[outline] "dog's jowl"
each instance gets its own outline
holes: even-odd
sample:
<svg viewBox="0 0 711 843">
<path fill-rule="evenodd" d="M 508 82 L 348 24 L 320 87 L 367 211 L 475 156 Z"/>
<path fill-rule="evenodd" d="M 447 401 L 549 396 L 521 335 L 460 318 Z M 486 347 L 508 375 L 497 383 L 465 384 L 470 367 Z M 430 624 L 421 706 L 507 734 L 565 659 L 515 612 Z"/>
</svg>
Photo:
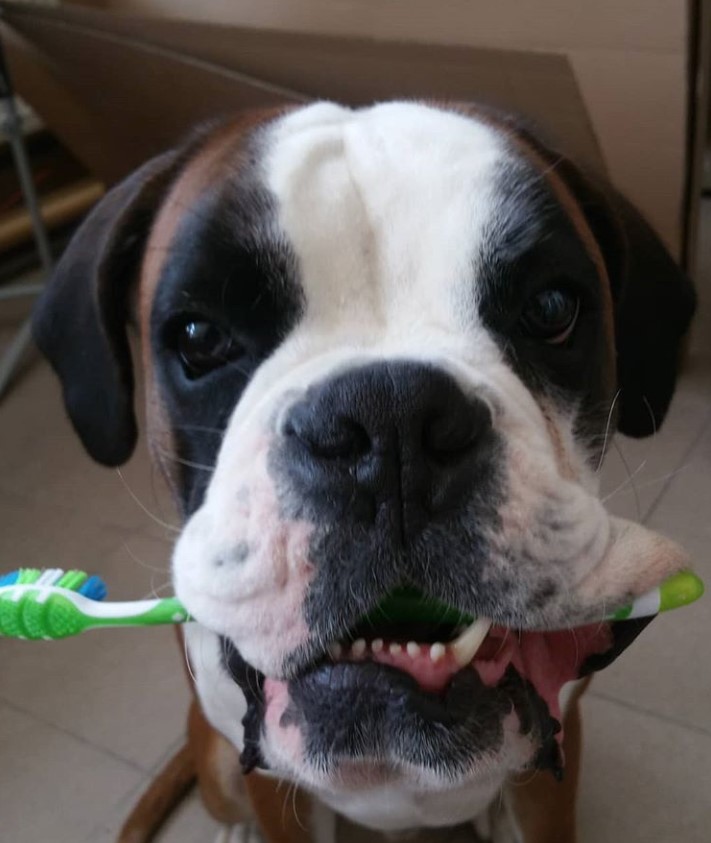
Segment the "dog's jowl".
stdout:
<svg viewBox="0 0 711 843">
<path fill-rule="evenodd" d="M 609 611 L 657 585 L 685 561 L 679 548 L 643 527 L 608 516 L 598 497 L 598 471 L 616 428 L 637 437 L 656 431 L 672 398 L 679 344 L 694 310 L 693 290 L 644 221 L 619 195 L 593 181 L 510 119 L 475 108 L 393 102 L 357 111 L 323 103 L 238 118 L 199 132 L 181 148 L 155 159 L 107 195 L 78 231 L 35 315 L 35 334 L 63 381 L 67 409 L 90 454 L 108 465 L 126 460 L 136 440 L 127 326 L 134 319 L 141 331 L 150 445 L 185 519 L 172 561 L 176 592 L 197 622 L 185 629 L 200 702 L 209 722 L 241 751 L 245 769 L 296 783 L 336 810 L 372 828 L 399 830 L 477 820 L 516 773 L 539 768 L 557 788 L 571 754 L 565 727 L 573 682 L 612 660 L 644 624 L 603 622 Z"/>
</svg>

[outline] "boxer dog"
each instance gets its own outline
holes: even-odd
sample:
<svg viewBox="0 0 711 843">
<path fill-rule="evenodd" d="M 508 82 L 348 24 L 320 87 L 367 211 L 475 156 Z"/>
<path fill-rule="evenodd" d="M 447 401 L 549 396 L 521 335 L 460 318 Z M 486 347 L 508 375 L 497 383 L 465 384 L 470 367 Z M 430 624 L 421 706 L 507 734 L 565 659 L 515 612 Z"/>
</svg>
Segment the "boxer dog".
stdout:
<svg viewBox="0 0 711 843">
<path fill-rule="evenodd" d="M 175 590 L 195 621 L 184 629 L 200 706 L 192 739 L 207 802 L 220 817 L 248 793 L 265 839 L 334 841 L 334 811 L 370 829 L 395 832 L 483 822 L 496 806 L 492 840 L 573 842 L 580 679 L 609 663 L 641 629 L 643 621 L 607 622 L 611 611 L 658 584 L 684 563 L 680 549 L 641 526 L 609 516 L 598 498 L 598 471 L 614 430 L 641 437 L 658 429 L 673 393 L 680 344 L 694 310 L 693 288 L 647 224 L 619 195 L 593 181 L 515 121 L 475 107 L 396 102 L 355 110 L 326 102 L 244 116 L 201 130 L 180 148 L 153 159 L 106 195 L 76 233 L 34 315 L 35 338 L 61 378 L 67 411 L 90 456 L 111 467 L 129 458 L 136 440 L 128 322 L 140 326 L 151 452 L 169 484 L 184 520 L 172 561 Z M 295 784 L 310 800 L 304 827 L 284 827 L 278 780 Z M 377 608 L 403 604 L 397 617 Z"/>
</svg>

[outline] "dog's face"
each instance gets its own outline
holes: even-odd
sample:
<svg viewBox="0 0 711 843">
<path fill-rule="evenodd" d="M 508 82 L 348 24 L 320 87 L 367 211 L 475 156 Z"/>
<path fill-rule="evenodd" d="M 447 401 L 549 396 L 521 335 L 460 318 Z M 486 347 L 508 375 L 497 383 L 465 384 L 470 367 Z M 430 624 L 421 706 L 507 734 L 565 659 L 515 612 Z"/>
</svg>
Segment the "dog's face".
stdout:
<svg viewBox="0 0 711 843">
<path fill-rule="evenodd" d="M 250 700 L 245 737 L 248 759 L 323 790 L 401 779 L 438 788 L 533 765 L 557 767 L 558 694 L 563 684 L 612 658 L 638 629 L 600 623 L 609 610 L 653 586 L 681 564 L 677 549 L 642 528 L 610 518 L 596 496 L 597 472 L 617 418 L 630 433 L 646 433 L 660 422 L 672 394 L 677 344 L 694 309 L 691 289 L 647 227 L 623 204 L 612 206 L 566 163 L 508 123 L 477 112 L 398 103 L 357 111 L 324 104 L 221 126 L 144 169 L 105 199 L 71 246 L 37 318 L 37 336 L 65 381 L 67 406 L 91 454 L 107 463 L 121 462 L 130 452 L 135 434 L 130 407 L 130 366 L 122 324 L 132 277 L 143 342 L 152 448 L 186 516 L 173 559 L 176 592 L 196 620 L 223 638 L 225 667 Z M 78 316 L 95 371 L 78 375 L 81 348 L 57 322 L 57 309 L 91 283 L 94 291 Z"/>
</svg>

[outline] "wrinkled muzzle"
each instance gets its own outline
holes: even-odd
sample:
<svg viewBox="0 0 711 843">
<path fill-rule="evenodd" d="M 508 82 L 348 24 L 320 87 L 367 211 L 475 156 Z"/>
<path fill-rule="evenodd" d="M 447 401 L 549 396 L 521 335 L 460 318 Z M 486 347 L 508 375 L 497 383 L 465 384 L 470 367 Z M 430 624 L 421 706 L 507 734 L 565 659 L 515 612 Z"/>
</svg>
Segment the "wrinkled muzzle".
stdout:
<svg viewBox="0 0 711 843">
<path fill-rule="evenodd" d="M 675 545 L 641 526 L 610 517 L 582 483 L 561 476 L 545 425 L 503 409 L 494 394 L 466 391 L 445 371 L 420 364 L 391 362 L 363 367 L 328 378 L 227 440 L 204 504 L 187 525 L 174 554 L 176 591 L 196 619 L 223 637 L 223 664 L 248 699 L 243 756 L 244 767 L 269 766 L 317 786 L 329 782 L 398 775 L 439 784 L 481 775 L 493 766 L 504 773 L 532 766 L 562 772 L 560 695 L 564 685 L 612 662 L 649 620 L 609 622 L 610 614 L 682 567 L 683 555 Z"/>
</svg>

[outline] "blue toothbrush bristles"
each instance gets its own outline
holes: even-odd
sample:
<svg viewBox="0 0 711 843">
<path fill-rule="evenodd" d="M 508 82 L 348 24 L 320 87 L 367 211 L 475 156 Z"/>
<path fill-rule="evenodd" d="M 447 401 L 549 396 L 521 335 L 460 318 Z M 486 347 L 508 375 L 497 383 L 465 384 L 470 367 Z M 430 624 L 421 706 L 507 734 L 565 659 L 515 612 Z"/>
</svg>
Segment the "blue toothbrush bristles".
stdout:
<svg viewBox="0 0 711 843">
<path fill-rule="evenodd" d="M 14 571 L 4 575 L 0 575 L 0 587 L 5 586 L 13 585 L 17 581 L 19 577 L 19 571 Z"/>
<path fill-rule="evenodd" d="M 107 588 L 103 580 L 99 577 L 95 575 L 88 578 L 84 584 L 79 588 L 78 593 L 90 599 L 99 601 L 104 600 L 107 594 Z"/>
</svg>

